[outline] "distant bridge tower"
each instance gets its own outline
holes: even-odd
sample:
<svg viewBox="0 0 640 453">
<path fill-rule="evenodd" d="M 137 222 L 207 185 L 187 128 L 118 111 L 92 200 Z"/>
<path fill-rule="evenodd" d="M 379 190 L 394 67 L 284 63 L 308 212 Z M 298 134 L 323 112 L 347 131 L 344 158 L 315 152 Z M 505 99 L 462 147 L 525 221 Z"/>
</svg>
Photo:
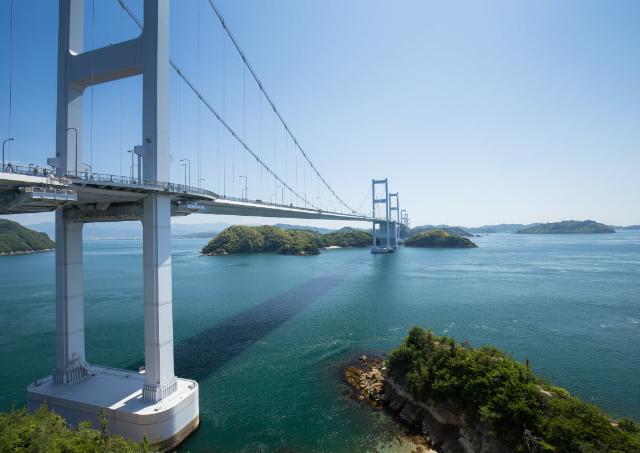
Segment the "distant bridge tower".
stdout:
<svg viewBox="0 0 640 453">
<path fill-rule="evenodd" d="M 28 387 L 28 405 L 31 410 L 43 404 L 62 415 L 72 424 L 88 419 L 97 424 L 100 411 L 104 408 L 111 432 L 140 441 L 144 438 L 165 448 L 175 445 L 196 428 L 199 422 L 198 384 L 194 381 L 174 377 L 174 366 L 170 224 L 171 201 L 168 195 L 154 192 L 145 196 L 141 206 L 112 206 L 107 198 L 96 210 L 113 210 L 114 218 L 131 220 L 132 216 L 141 220 L 143 225 L 144 344 L 145 373 L 88 365 L 85 360 L 82 222 L 91 221 L 91 207 L 81 222 L 70 210 L 61 207 L 56 212 L 56 367 L 51 376 L 37 380 Z M 82 134 L 83 92 L 89 86 L 142 74 L 143 112 L 141 146 L 136 147 L 136 154 L 143 157 L 143 178 L 152 181 L 169 181 L 170 158 L 169 150 L 169 0 L 144 0 L 144 29 L 137 38 L 85 52 L 83 44 L 84 0 L 59 0 L 58 83 L 55 168 L 58 176 L 75 175 L 81 170 L 82 140 L 78 140 L 78 149 L 68 146 L 69 130 Z"/>
<path fill-rule="evenodd" d="M 399 193 L 389 193 L 389 207 L 390 213 L 392 232 L 392 238 L 391 240 L 393 248 L 397 248 L 400 244 L 400 239 L 399 235 L 400 231 L 400 210 Z"/>
<path fill-rule="evenodd" d="M 395 248 L 395 242 L 391 217 L 389 198 L 388 183 L 388 179 L 380 180 L 372 179 L 372 186 L 373 227 L 372 232 L 373 239 L 371 253 L 392 253 Z M 376 216 L 376 205 L 383 205 L 383 217 L 379 219 Z M 380 198 L 376 198 L 380 195 L 376 195 L 376 186 L 384 186 L 384 196 Z"/>
</svg>

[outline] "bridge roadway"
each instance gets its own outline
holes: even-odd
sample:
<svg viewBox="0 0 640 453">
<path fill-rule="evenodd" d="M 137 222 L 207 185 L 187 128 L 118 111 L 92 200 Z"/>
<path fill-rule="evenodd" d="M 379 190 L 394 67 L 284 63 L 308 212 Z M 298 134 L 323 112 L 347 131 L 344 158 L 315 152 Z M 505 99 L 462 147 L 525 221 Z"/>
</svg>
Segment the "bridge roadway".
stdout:
<svg viewBox="0 0 640 453">
<path fill-rule="evenodd" d="M 225 215 L 354 221 L 373 222 L 373 218 L 363 215 L 325 211 L 320 209 L 306 208 L 267 202 L 260 200 L 250 200 L 220 195 L 208 190 L 174 183 L 151 181 L 139 181 L 135 178 L 95 173 L 80 173 L 76 176 L 57 177 L 33 168 L 17 167 L 9 172 L 0 172 L 0 215 L 8 214 L 48 212 L 64 206 L 65 214 L 69 220 L 84 222 L 142 220 L 144 196 L 158 192 L 167 195 L 171 198 L 171 216 L 182 216 L 194 213 Z"/>
</svg>

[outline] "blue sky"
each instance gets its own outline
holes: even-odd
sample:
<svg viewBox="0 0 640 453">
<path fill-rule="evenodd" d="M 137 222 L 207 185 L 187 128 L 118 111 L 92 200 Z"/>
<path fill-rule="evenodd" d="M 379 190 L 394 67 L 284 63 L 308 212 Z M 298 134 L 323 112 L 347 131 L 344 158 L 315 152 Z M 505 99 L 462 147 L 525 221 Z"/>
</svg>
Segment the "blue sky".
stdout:
<svg viewBox="0 0 640 453">
<path fill-rule="evenodd" d="M 402 205 L 410 211 L 413 224 L 438 223 L 469 225 L 508 222 L 522 223 L 568 219 L 593 219 L 613 224 L 640 223 L 640 3 L 635 1 L 453 1 L 249 1 L 217 0 L 218 7 L 288 123 L 316 165 L 348 203 L 357 207 L 365 198 L 372 177 L 389 177 L 392 191 L 399 191 Z M 273 126 L 273 118 L 213 15 L 206 0 L 172 0 L 171 55 L 240 134 L 293 185 L 315 200 L 318 188 L 280 129 Z M 13 160 L 42 163 L 54 153 L 57 28 L 57 1 L 14 0 L 14 42 L 12 134 L 16 139 L 11 151 Z M 237 176 L 247 174 L 250 198 L 273 199 L 278 190 L 233 141 L 224 135 L 214 119 L 172 73 L 172 179 L 183 182 L 179 157 L 193 160 L 191 183 L 196 186 L 199 160 L 203 187 L 240 196 L 244 183 Z M 99 172 L 129 174 L 126 150 L 140 141 L 140 77 L 96 87 L 85 94 L 84 160 Z M 136 36 L 136 26 L 122 14 L 115 0 L 95 0 L 87 2 L 86 47 L 99 46 Z M 0 4 L 0 135 L 9 136 L 8 106 L 9 0 Z M 188 217 L 187 222 L 257 221 L 253 219 Z M 128 4 L 141 16 L 141 0 L 128 0 Z"/>
</svg>

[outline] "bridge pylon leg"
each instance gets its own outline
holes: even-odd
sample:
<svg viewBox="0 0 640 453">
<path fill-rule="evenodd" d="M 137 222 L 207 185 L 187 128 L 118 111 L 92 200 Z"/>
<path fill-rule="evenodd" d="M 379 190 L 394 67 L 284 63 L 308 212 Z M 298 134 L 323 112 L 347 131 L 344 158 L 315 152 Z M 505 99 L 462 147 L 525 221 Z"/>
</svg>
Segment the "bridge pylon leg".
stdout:
<svg viewBox="0 0 640 453">
<path fill-rule="evenodd" d="M 56 259 L 56 366 L 53 376 L 53 381 L 58 384 L 62 384 L 78 382 L 88 376 L 91 372 L 85 361 L 84 310 L 83 265 L 82 223 L 75 223 L 65 220 L 63 210 L 56 211 Z"/>
<path fill-rule="evenodd" d="M 144 294 L 145 384 L 143 390 L 143 398 L 149 401 L 159 401 L 176 391 L 177 385 L 174 369 L 173 323 L 172 316 L 172 281 L 170 227 L 170 197 L 159 195 L 148 195 L 144 201 L 143 238 Z"/>
</svg>

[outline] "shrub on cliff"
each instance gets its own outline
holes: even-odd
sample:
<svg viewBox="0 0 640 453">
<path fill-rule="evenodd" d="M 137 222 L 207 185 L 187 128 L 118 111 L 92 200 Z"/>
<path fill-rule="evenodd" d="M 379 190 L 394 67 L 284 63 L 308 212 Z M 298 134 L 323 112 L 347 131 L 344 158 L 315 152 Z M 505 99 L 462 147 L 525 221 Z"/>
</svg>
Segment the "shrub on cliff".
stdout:
<svg viewBox="0 0 640 453">
<path fill-rule="evenodd" d="M 369 247 L 372 243 L 372 234 L 366 231 L 349 228 L 342 228 L 344 229 L 322 235 L 323 246 L 326 247 L 332 246 L 347 247 Z"/>
<path fill-rule="evenodd" d="M 458 344 L 452 338 L 435 336 L 432 332 L 414 327 L 400 347 L 391 353 L 389 360 L 389 375 L 401 384 L 417 399 L 423 401 L 431 400 L 452 403 L 466 416 L 468 423 L 485 425 L 493 431 L 497 439 L 516 452 L 538 451 L 544 452 L 640 452 L 640 430 L 634 422 L 626 420 L 616 426 L 607 415 L 595 406 L 584 403 L 564 389 L 551 386 L 533 373 L 528 366 L 520 363 L 492 347 L 473 348 L 466 344 Z"/>
<path fill-rule="evenodd" d="M 77 429 L 70 429 L 62 417 L 42 407 L 30 415 L 25 409 L 16 410 L 6 413 L 0 413 L 0 452 L 67 452 L 71 453 L 100 452 L 118 452 L 123 453 L 152 451 L 148 445 L 135 443 L 118 436 L 110 435 L 105 421 L 101 431 L 92 429 L 90 422 L 82 422 Z"/>
</svg>

